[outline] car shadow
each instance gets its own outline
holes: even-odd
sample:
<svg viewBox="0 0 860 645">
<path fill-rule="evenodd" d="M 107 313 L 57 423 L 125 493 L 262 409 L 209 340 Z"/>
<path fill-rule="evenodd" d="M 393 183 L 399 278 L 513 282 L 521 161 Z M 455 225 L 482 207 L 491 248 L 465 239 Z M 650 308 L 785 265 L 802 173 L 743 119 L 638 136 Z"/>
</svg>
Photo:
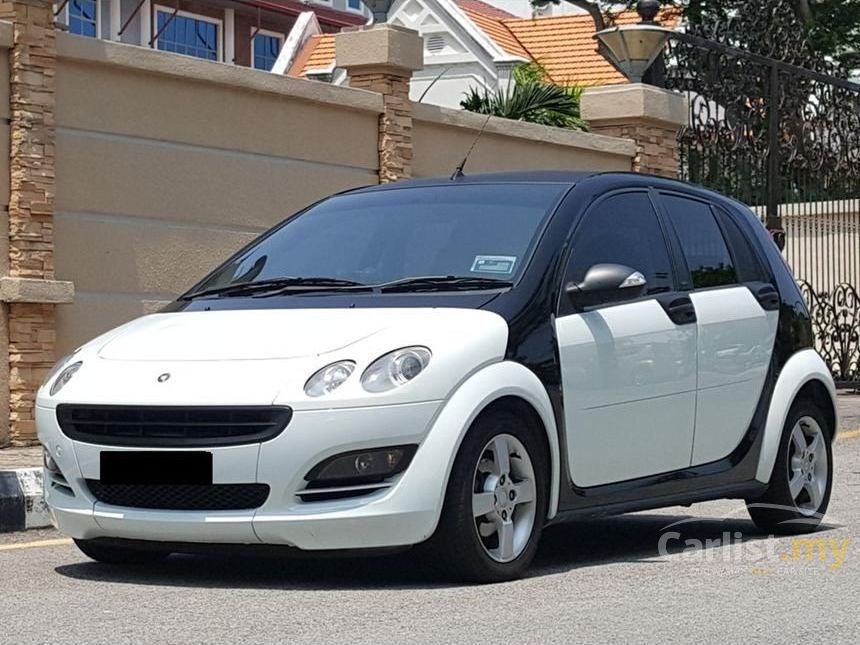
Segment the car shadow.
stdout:
<svg viewBox="0 0 860 645">
<path fill-rule="evenodd" d="M 165 563 L 143 567 L 108 565 L 87 560 L 55 567 L 55 571 L 62 576 L 84 581 L 178 587 L 313 590 L 448 588 L 463 586 L 442 577 L 412 550 L 401 554 L 372 557 L 279 557 L 236 554 L 228 556 L 191 555 L 172 555 Z M 707 549 L 720 549 L 729 544 L 772 539 L 759 531 L 750 520 L 738 518 L 709 518 L 662 514 L 633 514 L 613 517 L 562 522 L 546 528 L 533 564 L 527 574 L 528 578 L 553 575 L 578 569 L 617 563 L 658 564 L 686 549 L 685 540 L 693 540 Z M 666 541 L 662 554 L 659 547 L 661 538 L 668 531 L 673 531 L 673 539 Z M 822 525 L 818 531 L 832 530 L 836 525 Z"/>
</svg>

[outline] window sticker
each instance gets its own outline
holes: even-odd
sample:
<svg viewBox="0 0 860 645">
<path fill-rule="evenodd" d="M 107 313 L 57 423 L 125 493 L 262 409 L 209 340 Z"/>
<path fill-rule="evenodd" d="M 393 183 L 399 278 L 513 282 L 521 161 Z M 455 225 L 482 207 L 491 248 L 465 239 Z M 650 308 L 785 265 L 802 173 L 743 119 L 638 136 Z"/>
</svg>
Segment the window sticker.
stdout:
<svg viewBox="0 0 860 645">
<path fill-rule="evenodd" d="M 478 255 L 475 258 L 470 271 L 473 272 L 505 274 L 508 275 L 513 273 L 515 264 L 517 260 L 516 256 Z"/>
</svg>

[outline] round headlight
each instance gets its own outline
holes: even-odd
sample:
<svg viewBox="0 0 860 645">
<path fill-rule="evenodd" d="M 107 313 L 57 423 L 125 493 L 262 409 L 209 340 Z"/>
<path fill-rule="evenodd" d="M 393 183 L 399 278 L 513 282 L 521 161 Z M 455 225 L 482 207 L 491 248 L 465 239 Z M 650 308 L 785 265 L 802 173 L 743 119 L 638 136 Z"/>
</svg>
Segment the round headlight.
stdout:
<svg viewBox="0 0 860 645">
<path fill-rule="evenodd" d="M 390 390 L 403 385 L 417 377 L 428 365 L 431 355 L 430 350 L 424 347 L 408 347 L 391 352 L 374 361 L 362 374 L 361 383 L 365 390 L 376 393 Z"/>
<path fill-rule="evenodd" d="M 322 368 L 309 378 L 305 385 L 304 390 L 307 395 L 311 397 L 318 397 L 329 393 L 336 389 L 346 381 L 354 371 L 356 364 L 352 361 L 345 360 L 333 363 Z"/>
<path fill-rule="evenodd" d="M 56 395 L 72 378 L 82 365 L 82 361 L 78 361 L 63 369 L 54 381 L 50 388 L 49 392 L 51 396 Z"/>
</svg>

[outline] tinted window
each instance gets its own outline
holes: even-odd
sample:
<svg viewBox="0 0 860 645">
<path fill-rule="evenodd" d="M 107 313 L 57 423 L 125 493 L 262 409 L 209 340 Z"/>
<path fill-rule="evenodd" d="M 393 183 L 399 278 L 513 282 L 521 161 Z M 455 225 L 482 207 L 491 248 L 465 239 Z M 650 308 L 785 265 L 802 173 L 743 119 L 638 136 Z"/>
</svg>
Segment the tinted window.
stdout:
<svg viewBox="0 0 860 645">
<path fill-rule="evenodd" d="M 737 283 L 736 270 L 723 237 L 709 205 L 704 202 L 671 195 L 663 195 L 662 199 L 681 244 L 691 275 L 694 288 L 705 288 Z"/>
<path fill-rule="evenodd" d="M 453 185 L 411 188 L 337 196 L 320 203 L 263 238 L 217 270 L 201 284 L 201 289 L 287 277 L 323 277 L 350 280 L 364 284 L 377 284 L 410 277 L 433 276 L 474 276 L 513 280 L 522 270 L 543 222 L 565 189 L 562 185 L 533 184 Z"/>
<path fill-rule="evenodd" d="M 569 281 L 581 282 L 590 267 L 602 263 L 612 263 L 626 265 L 644 274 L 648 283 L 648 294 L 669 291 L 673 289 L 670 257 L 657 216 L 646 193 L 624 193 L 607 198 L 589 211 L 585 220 L 576 232 L 567 279 Z"/>
<path fill-rule="evenodd" d="M 752 247 L 750 241 L 733 218 L 719 208 L 716 211 L 730 247 L 732 256 L 734 260 L 739 280 L 743 282 L 768 282 L 770 278 Z"/>
</svg>

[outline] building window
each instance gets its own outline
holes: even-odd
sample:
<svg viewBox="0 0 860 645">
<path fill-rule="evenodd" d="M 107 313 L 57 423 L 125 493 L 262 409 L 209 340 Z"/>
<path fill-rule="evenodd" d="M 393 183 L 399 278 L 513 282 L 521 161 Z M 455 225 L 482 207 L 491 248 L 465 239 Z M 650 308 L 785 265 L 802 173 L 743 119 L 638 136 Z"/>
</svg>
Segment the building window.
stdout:
<svg viewBox="0 0 860 645">
<path fill-rule="evenodd" d="M 271 71 L 282 47 L 283 39 L 281 35 L 266 32 L 258 31 L 253 39 L 253 68 L 260 70 Z"/>
<path fill-rule="evenodd" d="M 347 0 L 347 6 L 350 10 L 357 11 L 362 11 L 363 4 L 361 0 Z"/>
<path fill-rule="evenodd" d="M 70 0 L 68 3 L 68 24 L 70 33 L 80 35 L 91 37 L 97 37 L 98 33 L 98 0 Z"/>
<path fill-rule="evenodd" d="M 158 50 L 173 52 L 213 61 L 220 60 L 220 39 L 221 23 L 214 19 L 187 13 L 181 12 L 174 16 L 172 10 L 158 8 L 156 12 L 156 24 L 155 29 L 158 36 L 157 46 Z"/>
</svg>

